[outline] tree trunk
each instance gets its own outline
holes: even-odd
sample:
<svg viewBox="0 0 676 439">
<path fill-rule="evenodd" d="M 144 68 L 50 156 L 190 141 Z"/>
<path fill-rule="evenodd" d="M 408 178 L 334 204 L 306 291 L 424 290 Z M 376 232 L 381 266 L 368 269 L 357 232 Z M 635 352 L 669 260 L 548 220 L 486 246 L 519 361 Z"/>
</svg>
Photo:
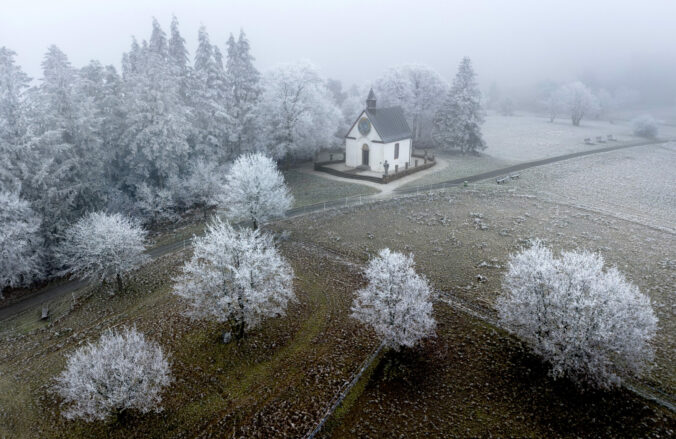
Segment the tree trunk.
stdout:
<svg viewBox="0 0 676 439">
<path fill-rule="evenodd" d="M 123 286 L 122 279 L 119 273 L 117 273 L 116 276 L 118 292 L 122 292 Z"/>
<path fill-rule="evenodd" d="M 258 223 L 256 219 L 257 218 L 252 218 L 253 230 L 257 230 L 258 228 Z"/>
</svg>

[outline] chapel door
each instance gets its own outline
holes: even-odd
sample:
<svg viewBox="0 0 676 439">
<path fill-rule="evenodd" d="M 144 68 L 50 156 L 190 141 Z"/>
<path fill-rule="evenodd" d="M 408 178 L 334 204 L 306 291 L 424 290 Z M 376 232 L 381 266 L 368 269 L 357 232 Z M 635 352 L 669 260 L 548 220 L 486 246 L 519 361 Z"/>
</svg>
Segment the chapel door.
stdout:
<svg viewBox="0 0 676 439">
<path fill-rule="evenodd" d="M 369 152 L 368 145 L 364 144 L 362 148 L 362 165 L 365 166 L 369 166 Z"/>
</svg>

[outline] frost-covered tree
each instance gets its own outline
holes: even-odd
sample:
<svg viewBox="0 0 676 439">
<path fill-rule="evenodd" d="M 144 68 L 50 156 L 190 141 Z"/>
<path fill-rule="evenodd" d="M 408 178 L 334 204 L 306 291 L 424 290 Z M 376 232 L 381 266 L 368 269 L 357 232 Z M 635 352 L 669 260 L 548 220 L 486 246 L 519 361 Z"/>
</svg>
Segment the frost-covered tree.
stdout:
<svg viewBox="0 0 676 439">
<path fill-rule="evenodd" d="M 315 66 L 307 62 L 280 65 L 265 74 L 263 80 L 263 90 L 257 110 L 257 125 L 261 136 L 258 149 L 278 160 L 287 157 L 300 158 L 310 158 L 317 150 L 330 146 L 335 140 L 334 134 L 340 124 L 341 114 L 334 102 L 331 94 Z"/>
<path fill-rule="evenodd" d="M 2 293 L 5 288 L 29 285 L 33 280 L 38 279 L 43 275 L 43 256 L 42 251 L 43 241 L 40 232 L 41 218 L 32 209 L 29 203 L 14 193 L 0 191 L 0 299 L 4 298 Z"/>
<path fill-rule="evenodd" d="M 191 164 L 188 177 L 182 184 L 184 188 L 184 204 L 187 206 L 194 206 L 202 210 L 205 221 L 207 218 L 208 211 L 217 207 L 220 203 L 224 196 L 225 190 L 225 178 L 227 171 L 223 168 L 212 162 L 208 162 L 201 160 L 197 160 Z"/>
<path fill-rule="evenodd" d="M 288 302 L 295 299 L 292 283 L 293 272 L 290 266 L 278 252 L 270 235 L 246 228 L 237 230 L 218 219 L 208 226 L 206 236 L 195 238 L 193 258 L 185 264 L 182 275 L 178 278 L 173 292 L 188 301 L 190 308 L 189 315 L 195 318 L 214 319 L 219 322 L 228 323 L 231 331 L 236 338 L 242 338 L 245 332 L 254 328 L 265 318 L 284 315 Z"/>
<path fill-rule="evenodd" d="M 550 250 L 537 240 L 531 247 L 511 256 L 503 283 L 503 293 L 496 303 L 501 322 L 519 337 L 529 343 L 534 351 L 551 365 L 550 373 L 554 378 L 567 377 L 578 383 L 604 388 L 619 384 L 624 375 L 638 373 L 644 365 L 652 361 L 653 351 L 649 341 L 655 336 L 657 322 L 648 297 L 644 295 L 615 268 L 604 269 L 604 260 L 600 255 L 584 252 L 562 252 L 561 258 L 555 258 Z"/>
<path fill-rule="evenodd" d="M 432 136 L 433 140 L 443 149 L 449 150 L 457 147 L 462 153 L 471 152 L 475 153 L 486 148 L 485 142 L 482 136 L 481 127 L 484 121 L 484 114 L 481 104 L 481 94 L 475 79 L 475 74 L 469 58 L 465 57 L 461 62 L 452 86 L 434 117 Z"/>
<path fill-rule="evenodd" d="M 573 126 L 579 126 L 581 121 L 585 115 L 597 113 L 599 109 L 598 100 L 588 88 L 580 81 L 565 84 L 560 91 L 562 102 L 562 106 L 565 112 L 570 115 Z"/>
<path fill-rule="evenodd" d="M 79 348 L 68 357 L 66 368 L 56 379 L 54 390 L 62 399 L 62 415 L 69 419 L 82 419 L 88 422 L 118 417 L 129 411 L 145 413 L 161 411 L 162 392 L 172 381 L 169 360 L 158 343 L 149 340 L 134 328 L 125 328 L 120 331 L 106 331 L 96 343 L 91 343 Z"/>
<path fill-rule="evenodd" d="M 397 105 L 403 108 L 412 129 L 412 138 L 414 143 L 430 136 L 431 121 L 437 111 L 440 107 L 448 90 L 448 85 L 441 75 L 429 66 L 413 64 L 394 67 L 387 69 L 383 75 L 375 81 L 374 87 L 379 97 L 385 105 Z"/>
<path fill-rule="evenodd" d="M 149 42 L 140 46 L 133 44 L 131 51 L 126 55 L 123 94 L 125 98 L 126 128 L 120 140 L 124 161 L 118 171 L 123 181 L 122 185 L 134 194 L 142 182 L 159 190 L 166 188 L 166 182 L 172 177 L 179 176 L 187 167 L 189 152 L 188 138 L 190 133 L 189 110 L 184 104 L 181 94 L 181 81 L 176 68 L 176 62 L 170 55 L 168 42 L 165 34 L 157 21 L 153 19 L 153 29 Z"/>
<path fill-rule="evenodd" d="M 284 216 L 294 200 L 285 183 L 283 175 L 279 171 L 274 161 L 260 153 L 242 155 L 235 161 L 226 177 L 226 186 L 223 200 L 223 204 L 232 216 L 239 218 L 246 218 L 252 220 L 254 230 L 263 222 L 271 218 Z"/>
<path fill-rule="evenodd" d="M 547 112 L 549 116 L 549 122 L 552 123 L 565 111 L 564 104 L 564 99 L 561 87 L 554 84 L 547 88 L 549 89 L 548 93 L 542 101 L 543 106 L 545 107 Z"/>
<path fill-rule="evenodd" d="M 0 164 L 0 185 L 4 185 L 4 189 L 19 188 L 21 176 L 19 169 L 21 162 L 21 149 L 25 141 L 26 132 L 28 125 L 27 117 L 26 92 L 30 84 L 30 79 L 14 61 L 15 52 L 5 47 L 0 47 Z"/>
<path fill-rule="evenodd" d="M 215 47 L 210 42 L 206 29 L 203 25 L 199 30 L 198 37 L 198 45 L 195 57 L 194 67 L 195 73 L 195 87 L 192 98 L 194 103 L 193 116 L 193 129 L 195 133 L 197 156 L 204 160 L 222 163 L 232 158 L 232 151 L 228 149 L 228 127 L 232 123 L 227 113 L 228 95 L 226 75 L 222 65 L 222 61 L 216 56 Z"/>
<path fill-rule="evenodd" d="M 144 243 L 146 235 L 146 231 L 130 219 L 119 214 L 107 214 L 98 212 L 89 214 L 81 219 L 66 231 L 64 240 L 57 251 L 58 256 L 66 267 L 64 274 L 72 274 L 77 277 L 85 279 L 107 280 L 114 277 L 117 283 L 118 290 L 122 290 L 122 275 L 136 268 L 147 260 Z"/>
<path fill-rule="evenodd" d="M 658 125 L 656 120 L 650 115 L 646 114 L 638 117 L 632 120 L 633 135 L 637 136 L 652 139 L 656 138 L 658 134 Z"/>
<path fill-rule="evenodd" d="M 98 120 L 90 87 L 81 78 L 78 71 L 72 67 L 66 55 L 55 46 L 51 46 L 44 57 L 42 65 L 44 75 L 39 85 L 30 90 L 30 138 L 23 153 L 22 162 L 22 197 L 30 201 L 34 209 L 40 213 L 43 219 L 43 232 L 48 244 L 52 245 L 66 226 L 87 211 L 100 208 L 103 202 L 101 176 L 103 164 L 100 138 L 97 132 Z"/>
<path fill-rule="evenodd" d="M 260 75 L 254 64 L 254 58 L 250 52 L 250 44 L 243 30 L 236 41 L 232 33 L 227 42 L 227 54 L 226 69 L 229 91 L 228 113 L 230 118 L 229 136 L 233 154 L 237 156 L 243 152 L 253 150 L 256 140 L 255 109 L 258 103 L 261 92 Z"/>
<path fill-rule="evenodd" d="M 365 270 L 365 275 L 369 283 L 366 287 L 358 291 L 352 307 L 352 316 L 361 322 L 372 327 L 388 347 L 398 349 L 403 346 L 412 347 L 422 338 L 432 335 L 436 324 L 432 314 L 433 309 L 430 288 L 426 279 L 415 272 L 413 257 L 383 248 L 378 256 L 372 259 Z"/>
</svg>

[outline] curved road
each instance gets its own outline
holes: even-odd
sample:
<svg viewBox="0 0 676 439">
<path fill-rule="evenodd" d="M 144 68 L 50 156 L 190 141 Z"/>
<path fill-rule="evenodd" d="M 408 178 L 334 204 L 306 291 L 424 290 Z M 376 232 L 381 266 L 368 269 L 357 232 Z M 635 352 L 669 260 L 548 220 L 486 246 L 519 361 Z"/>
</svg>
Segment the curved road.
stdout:
<svg viewBox="0 0 676 439">
<path fill-rule="evenodd" d="M 667 143 L 670 140 L 656 140 L 658 141 L 636 143 L 612 146 L 553 157 L 519 164 L 475 175 L 423 186 L 426 191 L 460 185 L 466 182 L 475 182 L 510 174 L 535 167 L 589 155 L 607 152 L 644 145 Z M 8 319 L 15 315 L 23 312 L 32 311 L 38 314 L 43 304 L 64 296 L 88 285 L 88 281 L 80 280 L 71 280 L 60 284 L 47 287 L 29 296 L 18 302 L 0 308 L 0 321 Z M 292 217 L 346 205 L 343 199 L 315 204 L 287 210 L 287 217 Z M 147 253 L 154 259 L 174 252 L 184 248 L 190 244 L 190 239 L 186 239 L 149 249 Z M 397 188 L 392 196 L 403 195 L 416 192 L 419 188 Z M 377 194 L 361 197 L 364 202 L 383 200 Z"/>
</svg>

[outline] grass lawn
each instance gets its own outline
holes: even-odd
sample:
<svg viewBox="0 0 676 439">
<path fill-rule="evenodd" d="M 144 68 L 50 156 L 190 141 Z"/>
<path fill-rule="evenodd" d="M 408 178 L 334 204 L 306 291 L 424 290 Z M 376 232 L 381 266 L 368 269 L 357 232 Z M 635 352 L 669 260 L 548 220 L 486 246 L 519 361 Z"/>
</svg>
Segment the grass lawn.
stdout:
<svg viewBox="0 0 676 439">
<path fill-rule="evenodd" d="M 380 192 L 376 188 L 356 183 L 348 183 L 327 179 L 304 173 L 298 170 L 291 169 L 283 172 L 286 182 L 290 189 L 295 201 L 293 207 L 299 207 L 352 196 L 361 195 L 370 195 Z"/>
<path fill-rule="evenodd" d="M 483 154 L 479 156 L 472 155 L 452 154 L 440 152 L 436 156 L 442 159 L 448 161 L 449 165 L 445 168 L 408 183 L 402 186 L 407 188 L 432 184 L 483 173 L 513 165 L 515 163 Z"/>
<path fill-rule="evenodd" d="M 373 376 L 337 427 L 324 433 L 323 437 L 342 438 L 364 437 L 413 438 L 509 437 L 530 438 L 597 437 L 652 437 L 669 436 L 676 420 L 667 409 L 655 409 L 627 391 L 587 392 L 582 396 L 571 384 L 564 381 L 553 382 L 537 359 L 529 355 L 519 343 L 510 336 L 439 302 L 434 309 L 438 323 L 437 336 L 413 352 L 389 353 L 381 360 Z"/>
<path fill-rule="evenodd" d="M 162 258 L 137 272 L 124 293 L 111 296 L 102 287 L 86 289 L 75 299 L 68 297 L 53 305 L 50 323 L 41 322 L 37 313 L 25 313 L 1 324 L 0 335 L 0 437 L 81 438 L 214 437 L 230 436 L 235 432 L 237 437 L 300 437 L 313 426 L 333 396 L 376 343 L 368 332 L 348 318 L 352 290 L 359 287 L 361 278 L 343 267 L 330 267 L 325 257 L 285 241 L 282 249 L 295 270 L 296 278 L 294 286 L 298 300 L 289 308 L 287 317 L 269 320 L 239 343 L 221 344 L 222 325 L 192 321 L 182 316 L 183 306 L 170 292 L 173 277 L 177 274 L 185 256 L 177 254 Z M 49 392 L 53 377 L 64 368 L 66 355 L 84 342 L 97 339 L 104 329 L 122 325 L 134 325 L 151 339 L 157 340 L 170 355 L 174 383 L 164 392 L 163 413 L 131 417 L 122 423 L 68 421 L 59 416 L 59 399 Z"/>
</svg>

